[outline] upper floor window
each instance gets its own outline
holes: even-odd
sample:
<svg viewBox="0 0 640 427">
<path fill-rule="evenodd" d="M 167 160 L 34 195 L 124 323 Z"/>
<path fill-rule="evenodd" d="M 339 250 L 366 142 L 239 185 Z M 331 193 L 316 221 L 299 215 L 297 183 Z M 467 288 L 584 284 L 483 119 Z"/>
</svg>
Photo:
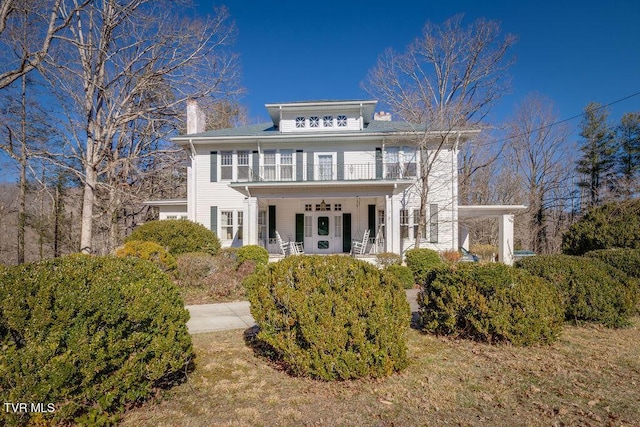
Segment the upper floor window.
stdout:
<svg viewBox="0 0 640 427">
<path fill-rule="evenodd" d="M 311 116 L 309 119 L 310 128 L 311 127 L 319 127 L 319 117 L 315 116 Z"/>
<path fill-rule="evenodd" d="M 296 128 L 304 128 L 305 126 L 305 117 L 299 116 L 300 117 L 296 117 Z"/>
<path fill-rule="evenodd" d="M 417 176 L 417 152 L 416 147 L 404 146 L 402 150 L 403 150 L 403 157 L 404 177 L 413 177 Z"/>
<path fill-rule="evenodd" d="M 233 177 L 233 151 L 221 151 L 221 179 L 226 180 L 231 180 Z"/>
<path fill-rule="evenodd" d="M 323 126 L 326 127 L 333 127 L 333 116 L 324 116 L 323 119 Z"/>
<path fill-rule="evenodd" d="M 337 116 L 337 126 L 340 127 L 346 127 L 347 125 L 347 116 L 345 115 L 341 115 Z"/>
<path fill-rule="evenodd" d="M 237 180 L 249 180 L 249 151 L 237 151 Z"/>
<path fill-rule="evenodd" d="M 276 178 L 276 150 L 265 150 L 264 155 L 264 179 L 268 181 L 274 181 Z"/>
<path fill-rule="evenodd" d="M 282 150 L 280 153 L 280 180 L 293 180 L 293 150 Z"/>
</svg>

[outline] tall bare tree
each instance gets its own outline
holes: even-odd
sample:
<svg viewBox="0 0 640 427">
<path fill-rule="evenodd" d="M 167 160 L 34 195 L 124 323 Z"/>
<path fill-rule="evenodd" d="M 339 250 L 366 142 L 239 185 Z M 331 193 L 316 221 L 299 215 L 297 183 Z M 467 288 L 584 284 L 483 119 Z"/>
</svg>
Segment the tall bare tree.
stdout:
<svg viewBox="0 0 640 427">
<path fill-rule="evenodd" d="M 480 19 L 469 25 L 463 25 L 463 15 L 456 15 L 440 25 L 428 23 L 423 28 L 422 35 L 409 45 L 404 53 L 398 53 L 391 49 L 386 50 L 369 73 L 363 87 L 369 94 L 381 100 L 406 121 L 416 124 L 415 131 L 418 136 L 415 141 L 420 150 L 420 184 L 418 188 L 420 203 L 418 232 L 416 238 L 416 247 L 419 247 L 426 224 L 426 207 L 431 186 L 429 179 L 441 160 L 441 153 L 449 146 L 456 153 L 455 131 L 478 125 L 504 93 L 508 84 L 507 71 L 514 61 L 510 53 L 516 40 L 512 35 L 501 36 L 499 22 Z"/>
<path fill-rule="evenodd" d="M 558 117 L 551 100 L 539 94 L 530 94 L 517 106 L 513 117 L 509 124 L 508 138 L 509 142 L 505 160 L 514 166 L 514 174 L 520 178 L 522 201 L 528 205 L 528 209 L 524 214 L 526 220 L 523 230 L 528 237 L 524 244 L 537 253 L 547 253 L 552 251 L 551 236 L 557 227 L 550 223 L 553 212 L 564 211 L 565 204 L 571 197 L 571 189 L 568 183 L 572 168 L 567 168 L 567 164 L 571 164 L 572 151 L 568 145 L 569 129 L 562 124 L 556 124 Z"/>
<path fill-rule="evenodd" d="M 70 17 L 78 10 L 85 6 L 93 0 L 78 1 L 74 0 L 1 0 L 0 5 L 0 52 L 5 52 L 0 63 L 0 89 L 4 88 L 39 66 L 43 63 L 55 37 L 70 24 Z M 28 31 L 29 39 L 25 42 L 16 45 L 15 33 L 20 34 L 24 31 Z M 28 15 L 28 20 L 22 19 Z"/>
<path fill-rule="evenodd" d="M 134 169 L 141 170 L 151 156 L 161 155 L 164 149 L 173 150 L 157 142 L 178 126 L 187 99 L 226 95 L 237 91 L 237 56 L 225 52 L 235 31 L 226 9 L 218 9 L 213 17 L 201 20 L 181 17 L 189 2 L 137 0 L 104 0 L 88 5 L 73 16 L 68 30 L 56 36 L 65 41 L 61 46 L 73 48 L 58 51 L 52 60 L 58 71 L 52 75 L 59 99 L 65 105 L 69 123 L 67 151 L 63 155 L 72 158 L 71 165 L 83 183 L 84 194 L 82 206 L 81 248 L 82 252 L 92 252 L 94 220 L 106 211 L 95 210 L 97 201 L 106 199 L 107 211 L 112 216 L 120 204 L 120 196 L 130 191 Z"/>
</svg>

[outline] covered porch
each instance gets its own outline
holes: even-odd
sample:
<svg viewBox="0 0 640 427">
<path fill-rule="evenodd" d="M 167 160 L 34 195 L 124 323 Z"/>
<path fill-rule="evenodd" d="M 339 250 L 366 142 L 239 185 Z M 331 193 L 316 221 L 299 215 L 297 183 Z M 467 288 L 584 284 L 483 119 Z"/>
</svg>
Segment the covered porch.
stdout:
<svg viewBox="0 0 640 427">
<path fill-rule="evenodd" d="M 482 218 L 498 218 L 499 229 L 498 244 L 498 261 L 508 265 L 513 265 L 514 261 L 514 214 L 519 211 L 524 211 L 528 207 L 524 205 L 477 205 L 473 206 L 458 206 L 458 220 Z M 469 231 L 465 225 L 458 224 L 460 246 L 468 251 L 470 246 Z"/>
<path fill-rule="evenodd" d="M 353 241 L 361 241 L 368 229 L 369 233 L 364 253 L 371 254 L 388 251 L 400 252 L 400 227 L 398 218 L 391 214 L 394 210 L 394 196 L 411 185 L 405 181 L 384 180 L 380 181 L 321 182 L 235 183 L 229 185 L 245 196 L 243 211 L 243 245 L 253 244 L 265 247 L 272 256 L 284 255 L 278 240 L 278 235 L 286 245 L 299 244 L 305 254 L 333 254 L 350 253 Z"/>
</svg>

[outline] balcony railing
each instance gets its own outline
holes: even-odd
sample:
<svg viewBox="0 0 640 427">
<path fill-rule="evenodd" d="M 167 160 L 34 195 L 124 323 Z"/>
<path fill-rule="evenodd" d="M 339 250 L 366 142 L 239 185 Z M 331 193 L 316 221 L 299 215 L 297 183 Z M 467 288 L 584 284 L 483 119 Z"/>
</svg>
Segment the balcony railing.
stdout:
<svg viewBox="0 0 640 427">
<path fill-rule="evenodd" d="M 334 181 L 357 180 L 382 180 L 415 179 L 417 170 L 415 163 L 369 163 L 367 164 L 325 165 L 271 165 L 261 166 L 257 169 L 247 167 L 238 170 L 237 181 L 242 182 L 273 182 L 306 181 Z"/>
</svg>

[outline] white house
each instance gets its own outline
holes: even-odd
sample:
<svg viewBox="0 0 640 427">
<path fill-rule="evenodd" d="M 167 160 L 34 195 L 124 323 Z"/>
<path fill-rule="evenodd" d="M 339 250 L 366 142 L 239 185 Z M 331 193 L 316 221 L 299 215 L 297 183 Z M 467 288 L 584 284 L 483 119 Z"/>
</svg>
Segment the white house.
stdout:
<svg viewBox="0 0 640 427">
<path fill-rule="evenodd" d="M 307 254 L 350 253 L 353 242 L 361 242 L 365 231 L 369 229 L 369 238 L 365 249 L 367 253 L 386 252 L 402 253 L 415 245 L 420 203 L 418 175 L 421 155 L 433 155 L 433 149 L 421 150 L 416 145 L 417 137 L 433 136 L 434 146 L 443 139 L 440 132 L 425 133 L 424 129 L 404 122 L 390 121 L 390 114 L 374 113 L 377 101 L 353 100 L 280 103 L 265 105 L 272 121 L 264 124 L 205 132 L 204 116 L 195 102 L 188 105 L 187 134 L 172 139 L 189 152 L 187 200 L 148 202 L 160 209 L 160 219 L 187 218 L 205 225 L 217 233 L 223 246 L 262 245 L 271 253 L 280 253 L 277 236 L 286 242 L 299 242 Z M 426 208 L 428 220 L 420 246 L 439 250 L 458 250 L 459 245 L 468 244 L 465 233 L 459 238 L 458 222 L 459 212 L 468 217 L 476 215 L 496 215 L 501 217 L 501 261 L 512 262 L 513 212 L 522 207 L 458 207 L 457 153 L 460 146 L 479 132 L 473 128 L 447 132 L 447 139 L 429 175 L 430 188 Z"/>
</svg>

